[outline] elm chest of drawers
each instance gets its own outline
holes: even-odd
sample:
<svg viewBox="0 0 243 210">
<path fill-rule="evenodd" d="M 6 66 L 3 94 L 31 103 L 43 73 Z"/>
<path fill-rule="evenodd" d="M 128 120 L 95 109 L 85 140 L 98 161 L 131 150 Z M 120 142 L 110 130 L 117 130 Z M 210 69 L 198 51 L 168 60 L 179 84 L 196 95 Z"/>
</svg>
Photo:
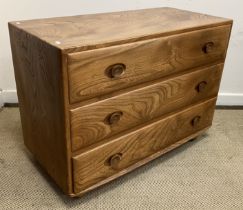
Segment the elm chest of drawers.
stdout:
<svg viewBox="0 0 243 210">
<path fill-rule="evenodd" d="M 9 23 L 10 37 L 24 139 L 25 144 L 47 172 L 66 194 L 77 197 L 134 169 L 194 138 L 209 128 L 212 122 L 213 115 L 232 25 L 232 20 L 205 15 L 171 8 L 156 8 L 143 10 L 45 19 L 14 22 Z"/>
</svg>

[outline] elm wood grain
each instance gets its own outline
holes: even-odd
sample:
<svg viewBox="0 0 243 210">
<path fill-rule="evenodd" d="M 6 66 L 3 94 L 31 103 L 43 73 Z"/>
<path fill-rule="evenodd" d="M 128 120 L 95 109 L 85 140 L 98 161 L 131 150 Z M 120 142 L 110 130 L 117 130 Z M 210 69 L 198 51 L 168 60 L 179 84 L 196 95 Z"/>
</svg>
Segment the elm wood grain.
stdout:
<svg viewBox="0 0 243 210">
<path fill-rule="evenodd" d="M 107 94 L 115 91 L 172 74 L 184 71 L 189 68 L 197 67 L 203 65 L 216 62 L 224 61 L 230 33 L 231 25 L 223 26 L 166 37 L 128 44 L 76 53 L 68 54 L 68 65 L 69 85 L 70 103 L 73 103 Z M 111 78 L 107 73 L 107 68 L 116 63 L 125 65 L 124 71 L 119 77 Z M 214 43 L 210 52 L 205 53 L 203 48 L 210 42 Z"/>
<path fill-rule="evenodd" d="M 185 62 L 180 63 L 183 67 L 174 66 L 184 70 L 176 72 L 172 71 L 165 75 L 150 79 L 150 77 L 129 86 L 120 87 L 109 92 L 103 93 L 70 103 L 69 96 L 69 72 L 70 56 L 83 54 L 75 52 L 85 51 L 92 53 L 114 49 L 114 54 L 109 50 L 111 60 L 125 49 L 132 46 L 135 53 L 131 53 L 130 59 L 137 63 L 141 70 L 145 64 L 135 57 L 149 59 L 152 68 L 146 68 L 156 72 L 157 67 L 152 65 L 154 62 L 150 55 L 146 56 L 136 55 L 136 49 L 146 49 L 140 53 L 151 52 L 148 42 L 155 51 L 157 40 L 162 40 L 169 46 L 173 44 L 180 48 L 185 45 L 182 39 L 172 43 L 169 39 L 187 34 L 200 33 L 205 30 L 213 32 L 204 34 L 198 39 L 207 41 L 200 48 L 202 55 L 208 57 L 204 63 L 197 63 L 197 68 L 224 62 L 225 54 L 222 53 L 222 59 L 210 61 L 215 56 L 219 56 L 214 53 L 218 48 L 217 40 L 222 38 L 217 38 L 212 42 L 210 38 L 214 34 L 213 30 L 225 28 L 230 31 L 232 24 L 232 20 L 225 19 L 168 8 L 162 9 L 154 9 L 82 16 L 55 18 L 40 20 L 11 22 L 9 26 L 19 101 L 25 144 L 65 193 L 74 196 L 88 191 L 147 162 L 162 153 L 171 149 L 176 146 L 169 146 L 145 157 L 120 170 L 120 164 L 123 160 L 123 153 L 110 154 L 105 164 L 116 172 L 100 180 L 92 185 L 88 184 L 87 188 L 82 187 L 82 191 L 75 192 L 73 180 L 74 172 L 72 156 L 87 154 L 89 150 L 100 158 L 104 157 L 101 149 L 101 156 L 95 152 L 115 141 L 117 141 L 156 125 L 156 122 L 162 122 L 163 118 L 168 119 L 170 115 L 175 117 L 178 110 L 174 110 L 162 116 L 154 118 L 123 132 L 120 132 L 82 150 L 71 152 L 70 109 L 82 106 L 88 106 L 97 101 L 115 97 L 143 88 L 148 85 L 153 87 L 155 83 L 169 80 L 173 77 L 189 73 L 196 70 Z M 102 69 L 104 76 L 113 80 L 121 80 L 131 68 L 127 64 L 106 62 L 110 65 Z M 110 125 L 114 126 L 123 118 L 123 112 L 112 112 L 106 119 Z M 193 60 L 194 45 L 187 39 L 189 55 L 185 50 L 179 56 L 179 63 L 182 54 L 185 60 Z M 204 118 L 196 115 L 188 123 L 193 127 L 199 127 Z M 194 89 L 200 94 L 204 94 L 208 84 L 201 83 Z M 179 145 L 200 133 L 195 130 L 192 135 L 188 134 L 179 144 L 176 139 L 175 145 Z M 99 75 L 95 70 L 92 80 L 96 80 Z M 153 129 L 150 131 L 156 135 L 162 131 Z M 154 61 L 158 59 L 159 50 L 154 56 Z M 229 33 L 226 41 L 225 52 L 228 45 Z M 182 134 L 190 131 L 178 129 Z M 227 32 L 223 31 L 218 37 L 222 37 Z M 168 57 L 169 64 L 176 65 Z M 101 89 L 104 87 L 99 85 L 96 89 Z M 178 52 L 172 46 L 173 52 Z M 209 111 L 205 106 L 205 113 Z M 179 118 L 176 122 L 183 122 Z M 111 67 L 114 63 L 119 65 Z M 97 59 L 102 59 L 100 54 Z M 167 53 L 162 55 L 166 57 Z M 89 173 L 86 178 L 89 179 Z"/>
<path fill-rule="evenodd" d="M 64 105 L 63 109 L 64 107 L 63 113 L 64 111 L 65 125 L 65 132 L 66 144 L 65 144 L 67 152 L 67 164 L 68 170 L 67 175 L 68 173 L 67 179 L 68 189 L 68 193 L 65 193 L 71 196 L 71 195 L 73 191 L 73 184 L 72 179 L 73 181 L 72 172 L 72 165 L 71 158 L 72 154 L 71 147 L 71 133 L 70 128 L 69 103 L 69 95 L 68 84 L 67 61 L 67 55 L 62 53 L 61 57 L 62 67 L 60 70 L 62 72 L 61 76 L 62 86 Z"/>
<path fill-rule="evenodd" d="M 194 103 L 217 95 L 221 78 L 223 68 L 223 64 L 219 64 L 210 67 L 198 69 L 184 75 L 160 81 L 151 85 L 140 88 L 102 101 L 74 109 L 70 110 L 72 143 L 72 151 L 75 151 L 111 136 L 125 130 L 146 122 L 152 119 Z M 207 83 L 203 88 L 201 83 Z M 110 119 L 115 114 L 117 115 L 111 119 Z M 201 89 L 197 89 L 199 85 Z"/>
<path fill-rule="evenodd" d="M 12 22 L 18 27 L 39 38 L 45 42 L 58 48 L 66 52 L 70 52 L 97 48 L 137 41 L 152 38 L 174 34 L 199 29 L 211 27 L 226 24 L 231 24 L 232 20 L 181 10 L 173 8 L 155 8 L 151 9 L 147 9 L 131 11 L 125 11 L 109 13 L 99 14 L 85 15 L 66 17 L 51 18 L 35 20 Z"/>
<path fill-rule="evenodd" d="M 9 29 L 15 74 L 22 126 L 23 130 L 24 142 L 27 147 L 34 155 L 43 167 L 65 193 L 69 194 L 72 193 L 72 187 L 70 169 L 70 155 L 68 158 L 68 143 L 66 140 L 66 131 L 64 111 L 64 99 L 62 74 L 61 51 L 43 42 L 37 38 L 17 28 L 13 25 L 9 23 Z"/>
<path fill-rule="evenodd" d="M 211 67 L 216 65 L 224 63 L 224 61 L 220 62 L 216 62 L 201 66 L 195 68 L 191 68 L 187 69 L 184 71 L 172 74 L 170 74 L 166 76 L 158 78 L 154 80 L 144 82 L 140 84 L 129 87 L 112 92 L 104 95 L 102 95 L 92 98 L 86 100 L 71 104 L 69 102 L 69 110 L 73 110 L 78 108 L 81 107 L 85 106 L 101 101 L 106 100 L 110 98 L 115 97 L 119 95 L 125 94 L 125 93 L 134 91 L 134 90 L 143 88 L 143 87 L 152 85 L 158 82 L 168 80 L 174 77 L 177 77 L 186 74 L 193 72 L 191 71 L 196 71 L 200 69 L 205 68 Z"/>
<path fill-rule="evenodd" d="M 81 197 L 86 193 L 112 181 L 120 177 L 121 176 L 126 175 L 126 174 L 131 172 L 139 167 L 140 167 L 150 162 L 164 154 L 171 151 L 171 150 L 175 149 L 180 146 L 186 143 L 191 140 L 193 141 L 198 137 L 201 135 L 202 135 L 211 127 L 209 126 L 199 131 L 184 138 L 165 148 L 145 158 L 126 168 L 120 171 L 119 171 L 113 175 L 100 181 L 97 183 L 79 192 L 74 194 L 74 193 L 69 196 L 73 197 L 77 197 L 77 196 Z"/>
<path fill-rule="evenodd" d="M 172 145 L 182 139 L 210 126 L 212 121 L 216 99 L 216 97 L 207 101 L 184 110 L 157 121 L 151 124 L 107 142 L 101 145 L 90 148 L 86 151 L 81 152 L 79 155 L 73 157 L 74 193 L 78 193 L 111 176 L 145 158 Z M 114 168 L 109 162 L 112 157 L 120 153 L 121 158 Z M 200 116 L 200 121 L 196 126 L 191 123 L 196 116 Z"/>
</svg>

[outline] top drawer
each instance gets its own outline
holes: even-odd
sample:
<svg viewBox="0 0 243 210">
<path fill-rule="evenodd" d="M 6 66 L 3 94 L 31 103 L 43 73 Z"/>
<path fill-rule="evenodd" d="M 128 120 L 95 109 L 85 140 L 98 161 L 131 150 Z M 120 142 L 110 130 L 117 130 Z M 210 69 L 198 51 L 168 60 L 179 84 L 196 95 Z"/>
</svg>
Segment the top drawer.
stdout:
<svg viewBox="0 0 243 210">
<path fill-rule="evenodd" d="M 231 28 L 231 24 L 223 26 L 165 37 L 116 46 L 81 52 L 68 54 L 69 98 L 70 96 L 70 104 L 95 97 L 135 85 L 174 73 L 198 66 L 216 62 L 224 59 L 228 43 Z"/>
</svg>

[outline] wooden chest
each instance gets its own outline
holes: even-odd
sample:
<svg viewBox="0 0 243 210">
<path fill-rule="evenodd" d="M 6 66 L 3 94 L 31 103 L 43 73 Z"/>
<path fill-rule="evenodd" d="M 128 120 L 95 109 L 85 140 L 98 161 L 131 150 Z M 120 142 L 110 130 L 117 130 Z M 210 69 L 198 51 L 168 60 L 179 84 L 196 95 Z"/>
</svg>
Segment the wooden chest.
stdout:
<svg viewBox="0 0 243 210">
<path fill-rule="evenodd" d="M 211 126 L 232 25 L 232 20 L 205 15 L 171 8 L 156 8 L 143 10 L 45 19 L 14 22 L 9 23 L 9 27 L 13 59 L 24 139 L 25 144 L 47 172 L 66 194 L 73 196 L 80 195 L 112 180 L 142 165 L 192 139 L 199 135 Z"/>
</svg>

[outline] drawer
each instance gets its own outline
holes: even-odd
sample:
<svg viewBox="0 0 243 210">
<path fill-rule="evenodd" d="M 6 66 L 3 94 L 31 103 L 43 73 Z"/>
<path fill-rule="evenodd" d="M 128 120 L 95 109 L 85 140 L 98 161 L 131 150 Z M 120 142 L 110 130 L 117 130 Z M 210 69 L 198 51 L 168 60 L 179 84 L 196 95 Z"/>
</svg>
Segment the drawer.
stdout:
<svg viewBox="0 0 243 210">
<path fill-rule="evenodd" d="M 125 130 L 146 122 L 162 115 L 194 103 L 198 102 L 207 98 L 216 96 L 218 91 L 223 67 L 223 63 L 206 68 L 198 69 L 190 73 L 164 80 L 148 86 L 123 94 L 95 103 L 74 109 L 70 111 L 72 144 L 72 150 L 74 151 L 87 146 Z"/>
<path fill-rule="evenodd" d="M 231 27 L 230 25 L 222 26 L 165 37 L 116 46 L 86 51 L 68 54 L 67 58 L 69 85 L 69 92 L 70 102 L 73 103 L 113 92 L 114 91 L 126 88 L 162 77 L 174 73 L 206 64 L 224 60 Z"/>
<path fill-rule="evenodd" d="M 211 125 L 211 123 L 213 116 L 216 98 L 214 98 L 205 102 L 169 116 L 125 135 L 117 138 L 102 145 L 93 148 L 78 155 L 73 158 L 73 162 L 74 192 L 76 193 L 108 178 L 122 170 L 127 170 L 125 169 L 143 159 L 148 157 L 161 150 L 194 133 Z"/>
</svg>

